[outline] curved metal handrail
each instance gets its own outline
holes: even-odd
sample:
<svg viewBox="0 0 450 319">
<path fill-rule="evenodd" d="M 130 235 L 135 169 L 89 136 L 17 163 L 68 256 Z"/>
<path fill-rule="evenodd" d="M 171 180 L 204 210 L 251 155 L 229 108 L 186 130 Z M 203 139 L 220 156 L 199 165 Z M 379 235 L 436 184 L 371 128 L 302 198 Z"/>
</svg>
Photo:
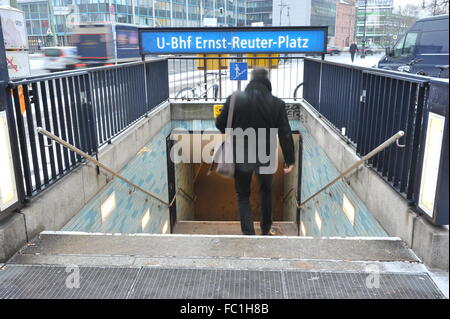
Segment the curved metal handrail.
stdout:
<svg viewBox="0 0 450 319">
<path fill-rule="evenodd" d="M 156 200 L 165 205 L 169 207 L 173 204 L 174 200 L 170 203 L 165 201 L 143 189 L 137 185 L 120 175 L 108 167 L 74 146 L 70 144 L 53 134 L 42 128 L 38 127 L 37 132 L 44 135 L 49 138 L 67 148 L 68 148 L 96 165 L 131 186 L 135 189 Z"/>
</svg>

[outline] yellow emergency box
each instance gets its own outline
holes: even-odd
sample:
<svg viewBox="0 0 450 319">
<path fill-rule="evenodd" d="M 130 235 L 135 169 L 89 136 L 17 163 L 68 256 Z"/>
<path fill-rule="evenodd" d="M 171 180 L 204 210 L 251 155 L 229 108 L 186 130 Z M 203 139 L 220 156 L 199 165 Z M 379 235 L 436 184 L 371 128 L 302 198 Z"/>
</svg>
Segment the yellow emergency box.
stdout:
<svg viewBox="0 0 450 319">
<path fill-rule="evenodd" d="M 245 57 L 248 63 L 249 68 L 258 67 L 263 67 L 269 69 L 274 69 L 278 68 L 279 62 L 279 54 L 246 54 Z M 273 58 L 271 59 L 260 59 L 263 58 L 268 57 Z M 253 58 L 259 58 L 257 59 L 251 59 Z"/>
<path fill-rule="evenodd" d="M 228 54 L 198 54 L 196 58 L 200 58 L 196 60 L 197 65 L 196 66 L 198 70 L 204 70 L 205 68 L 205 61 L 206 63 L 206 70 L 223 70 L 228 68 L 229 60 L 230 59 L 214 59 L 217 58 L 222 58 L 231 56 Z M 202 58 L 207 58 L 205 59 L 200 59 Z"/>
</svg>

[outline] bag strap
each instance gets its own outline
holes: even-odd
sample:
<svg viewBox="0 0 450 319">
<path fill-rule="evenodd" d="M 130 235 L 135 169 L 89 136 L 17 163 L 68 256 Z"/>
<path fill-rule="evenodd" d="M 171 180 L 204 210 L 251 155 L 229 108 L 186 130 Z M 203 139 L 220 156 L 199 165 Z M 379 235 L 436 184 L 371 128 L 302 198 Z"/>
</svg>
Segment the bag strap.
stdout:
<svg viewBox="0 0 450 319">
<path fill-rule="evenodd" d="M 226 128 L 231 128 L 232 126 L 232 122 L 234 111 L 236 99 L 236 93 L 233 93 L 231 97 L 230 103 L 227 120 L 227 124 Z"/>
</svg>

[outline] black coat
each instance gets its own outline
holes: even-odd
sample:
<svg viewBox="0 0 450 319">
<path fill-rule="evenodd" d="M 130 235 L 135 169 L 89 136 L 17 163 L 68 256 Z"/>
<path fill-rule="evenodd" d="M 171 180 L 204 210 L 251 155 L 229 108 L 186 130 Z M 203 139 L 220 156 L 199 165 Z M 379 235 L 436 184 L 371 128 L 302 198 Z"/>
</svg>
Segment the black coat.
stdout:
<svg viewBox="0 0 450 319">
<path fill-rule="evenodd" d="M 358 49 L 357 45 L 353 43 L 350 47 L 349 50 L 351 53 L 355 53 L 359 50 Z"/>
<path fill-rule="evenodd" d="M 278 129 L 278 136 L 286 164 L 290 165 L 295 163 L 294 145 L 291 130 L 286 111 L 284 101 L 272 95 L 270 91 L 271 89 L 270 82 L 265 83 L 260 81 L 253 80 L 248 85 L 244 92 L 237 92 L 232 124 L 232 129 L 241 128 L 244 130 L 248 128 L 253 128 L 257 131 L 258 127 L 267 129 L 274 128 Z M 228 97 L 220 115 L 216 118 L 216 127 L 223 133 L 225 132 L 231 96 Z M 237 170 L 254 170 L 259 166 L 265 166 L 258 162 L 254 164 L 249 163 L 245 155 L 245 161 L 243 165 L 237 164 Z M 261 136 L 265 138 L 266 146 L 266 154 L 270 154 L 270 139 L 266 138 L 270 133 Z M 246 154 L 249 146 L 244 140 Z M 258 134 L 257 138 L 262 138 Z M 234 144 L 236 148 L 236 138 Z M 275 153 L 270 155 L 276 156 Z M 276 143 L 276 140 L 271 143 Z"/>
</svg>

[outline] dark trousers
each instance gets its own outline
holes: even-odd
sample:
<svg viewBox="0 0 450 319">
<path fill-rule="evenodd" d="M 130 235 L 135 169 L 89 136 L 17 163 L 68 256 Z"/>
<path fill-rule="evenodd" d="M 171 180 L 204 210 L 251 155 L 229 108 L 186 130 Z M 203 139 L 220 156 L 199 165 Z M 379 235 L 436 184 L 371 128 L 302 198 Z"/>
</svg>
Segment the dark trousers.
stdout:
<svg viewBox="0 0 450 319">
<path fill-rule="evenodd" d="M 351 60 L 353 63 L 355 56 L 356 52 L 352 52 L 350 53 L 351 55 Z"/>
<path fill-rule="evenodd" d="M 235 187 L 237 194 L 238 206 L 242 233 L 245 235 L 255 235 L 255 232 L 250 204 L 250 194 L 251 182 L 253 171 L 248 172 L 236 170 L 235 175 Z M 272 225 L 272 184 L 273 174 L 257 174 L 259 182 L 261 214 L 260 218 L 261 222 L 261 230 L 263 235 L 267 234 L 270 230 Z"/>
</svg>

